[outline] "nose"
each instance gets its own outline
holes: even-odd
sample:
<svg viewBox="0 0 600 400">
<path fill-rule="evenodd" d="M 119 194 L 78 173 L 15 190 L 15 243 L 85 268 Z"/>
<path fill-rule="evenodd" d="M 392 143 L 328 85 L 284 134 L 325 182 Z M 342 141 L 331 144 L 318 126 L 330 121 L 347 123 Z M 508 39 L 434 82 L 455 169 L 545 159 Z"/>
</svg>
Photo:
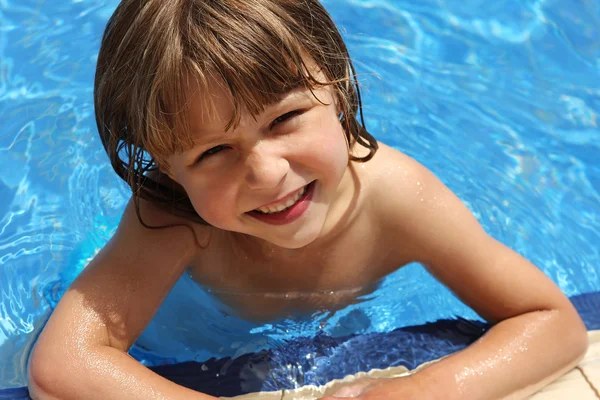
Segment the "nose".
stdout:
<svg viewBox="0 0 600 400">
<path fill-rule="evenodd" d="M 282 183 L 290 168 L 289 162 L 277 152 L 272 151 L 262 144 L 257 144 L 249 155 L 247 156 L 246 163 L 247 170 L 246 175 L 246 183 L 252 189 L 270 189 L 278 187 Z"/>
</svg>

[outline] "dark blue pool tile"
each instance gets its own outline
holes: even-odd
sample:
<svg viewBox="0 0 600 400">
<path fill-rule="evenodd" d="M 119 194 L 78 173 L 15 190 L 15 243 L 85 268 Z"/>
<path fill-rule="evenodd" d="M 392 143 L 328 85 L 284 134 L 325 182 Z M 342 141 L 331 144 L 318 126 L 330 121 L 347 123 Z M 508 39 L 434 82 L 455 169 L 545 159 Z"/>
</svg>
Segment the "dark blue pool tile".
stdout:
<svg viewBox="0 0 600 400">
<path fill-rule="evenodd" d="M 235 359 L 228 358 L 212 359 L 202 363 L 192 362 L 150 368 L 163 376 L 183 386 L 216 396 L 231 396 L 264 390 L 265 391 L 296 388 L 307 384 L 322 385 L 333 379 L 339 379 L 347 375 L 376 368 L 382 369 L 392 366 L 404 366 L 411 370 L 424 362 L 436 359 L 464 348 L 482 335 L 487 330 L 487 325 L 480 322 L 458 319 L 439 321 L 421 326 L 400 328 L 388 333 L 375 333 L 342 337 L 333 337 L 322 333 L 312 338 L 297 338 L 275 348 L 258 353 L 248 354 Z"/>
<path fill-rule="evenodd" d="M 588 330 L 596 330 L 600 329 L 600 291 L 595 293 L 590 293 L 574 296 L 570 298 L 576 308 L 584 321 Z"/>
<path fill-rule="evenodd" d="M 30 399 L 28 389 L 24 387 L 23 388 L 9 389 L 4 389 L 0 390 L 0 400 L 4 400 L 8 399 L 15 400 L 28 400 Z"/>
</svg>

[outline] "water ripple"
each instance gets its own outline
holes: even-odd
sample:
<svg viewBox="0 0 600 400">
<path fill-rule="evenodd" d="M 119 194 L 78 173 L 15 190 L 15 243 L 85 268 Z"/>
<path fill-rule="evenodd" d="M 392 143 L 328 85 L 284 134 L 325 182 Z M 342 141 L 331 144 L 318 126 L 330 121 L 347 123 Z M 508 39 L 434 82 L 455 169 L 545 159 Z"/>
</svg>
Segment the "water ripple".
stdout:
<svg viewBox="0 0 600 400">
<path fill-rule="evenodd" d="M 600 290 L 597 263 L 600 258 L 600 133 L 597 125 L 600 106 L 600 7 L 595 0 L 500 0 L 493 2 L 486 0 L 323 0 L 347 38 L 363 84 L 367 126 L 378 137 L 424 163 L 461 197 L 490 234 L 529 258 L 569 294 Z M 25 363 L 34 340 L 65 289 L 114 232 L 129 191 L 113 174 L 98 140 L 93 119 L 92 82 L 101 32 L 117 1 L 2 0 L 0 8 L 0 212 L 0 387 L 25 386 Z M 186 279 L 179 282 L 134 349 L 137 357 L 151 363 L 232 355 L 277 345 L 292 335 L 315 334 L 323 329 L 333 334 L 381 331 L 456 315 L 478 317 L 417 265 L 412 265 L 389 276 L 375 296 L 334 315 L 262 325 L 249 324 L 223 314 L 215 300 Z M 173 332 L 173 318 L 185 321 Z"/>
</svg>

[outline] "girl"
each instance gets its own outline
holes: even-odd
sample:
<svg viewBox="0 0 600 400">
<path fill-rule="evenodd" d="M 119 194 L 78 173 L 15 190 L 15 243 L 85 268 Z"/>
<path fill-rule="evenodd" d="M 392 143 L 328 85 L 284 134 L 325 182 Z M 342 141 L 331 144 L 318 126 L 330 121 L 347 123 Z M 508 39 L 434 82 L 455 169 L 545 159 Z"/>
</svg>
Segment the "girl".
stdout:
<svg viewBox="0 0 600 400">
<path fill-rule="evenodd" d="M 99 133 L 116 172 L 132 187 L 133 195 L 115 235 L 64 295 L 38 341 L 30 362 L 30 388 L 34 399 L 207 399 L 212 397 L 186 389 L 157 376 L 127 355 L 127 351 L 145 327 L 173 285 L 186 270 L 246 318 L 269 319 L 290 313 L 342 307 L 371 290 L 382 277 L 410 262 L 419 262 L 494 326 L 483 338 L 466 349 L 406 378 L 358 382 L 336 394 L 367 399 L 476 399 L 523 398 L 574 366 L 587 349 L 586 331 L 576 311 L 557 287 L 530 263 L 486 234 L 459 199 L 423 166 L 403 154 L 376 141 L 358 121 L 360 98 L 351 62 L 339 32 L 318 0 L 123 0 L 108 23 L 99 56 L 95 86 L 95 106 Z M 287 293 L 313 293 L 308 296 L 283 296 Z M 277 299 L 260 293 L 281 293 Z"/>
</svg>

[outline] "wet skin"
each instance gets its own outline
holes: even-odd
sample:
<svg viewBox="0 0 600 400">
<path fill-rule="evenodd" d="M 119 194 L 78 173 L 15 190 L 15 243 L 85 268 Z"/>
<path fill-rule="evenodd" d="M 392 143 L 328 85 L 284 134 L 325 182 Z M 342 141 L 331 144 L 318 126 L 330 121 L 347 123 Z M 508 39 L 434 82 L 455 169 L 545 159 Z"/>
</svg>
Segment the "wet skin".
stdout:
<svg viewBox="0 0 600 400">
<path fill-rule="evenodd" d="M 263 320 L 298 312 L 309 313 L 326 308 L 339 308 L 353 301 L 357 295 L 370 292 L 381 278 L 410 262 L 419 262 L 463 301 L 495 326 L 478 342 L 416 374 L 414 379 L 381 382 L 362 399 L 430 398 L 469 399 L 523 398 L 573 366 L 586 350 L 587 338 L 583 322 L 557 286 L 527 260 L 487 235 L 463 203 L 425 167 L 409 157 L 383 144 L 373 159 L 363 164 L 348 161 L 348 149 L 338 117 L 339 111 L 329 88 L 314 91 L 323 102 L 316 101 L 310 92 L 295 92 L 254 118 L 245 114 L 236 130 L 225 132 L 223 128 L 232 111 L 227 96 L 215 89 L 217 114 L 205 115 L 201 97 L 192 101 L 192 128 L 197 134 L 197 146 L 170 158 L 168 173 L 172 180 L 185 189 L 197 212 L 212 226 L 196 225 L 144 201 L 139 204 L 146 223 L 153 225 L 187 225 L 151 231 L 140 224 L 131 201 L 114 236 L 65 293 L 36 344 L 29 369 L 32 392 L 42 398 L 102 398 L 155 399 L 173 398 L 208 399 L 212 397 L 187 390 L 152 373 L 126 354 L 180 276 L 188 270 L 196 281 L 214 290 L 217 296 L 244 317 Z M 315 186 L 307 205 L 285 224 L 275 224 L 255 216 L 255 210 L 283 203 L 309 183 Z M 350 152 L 365 151 L 354 146 Z"/>
</svg>

